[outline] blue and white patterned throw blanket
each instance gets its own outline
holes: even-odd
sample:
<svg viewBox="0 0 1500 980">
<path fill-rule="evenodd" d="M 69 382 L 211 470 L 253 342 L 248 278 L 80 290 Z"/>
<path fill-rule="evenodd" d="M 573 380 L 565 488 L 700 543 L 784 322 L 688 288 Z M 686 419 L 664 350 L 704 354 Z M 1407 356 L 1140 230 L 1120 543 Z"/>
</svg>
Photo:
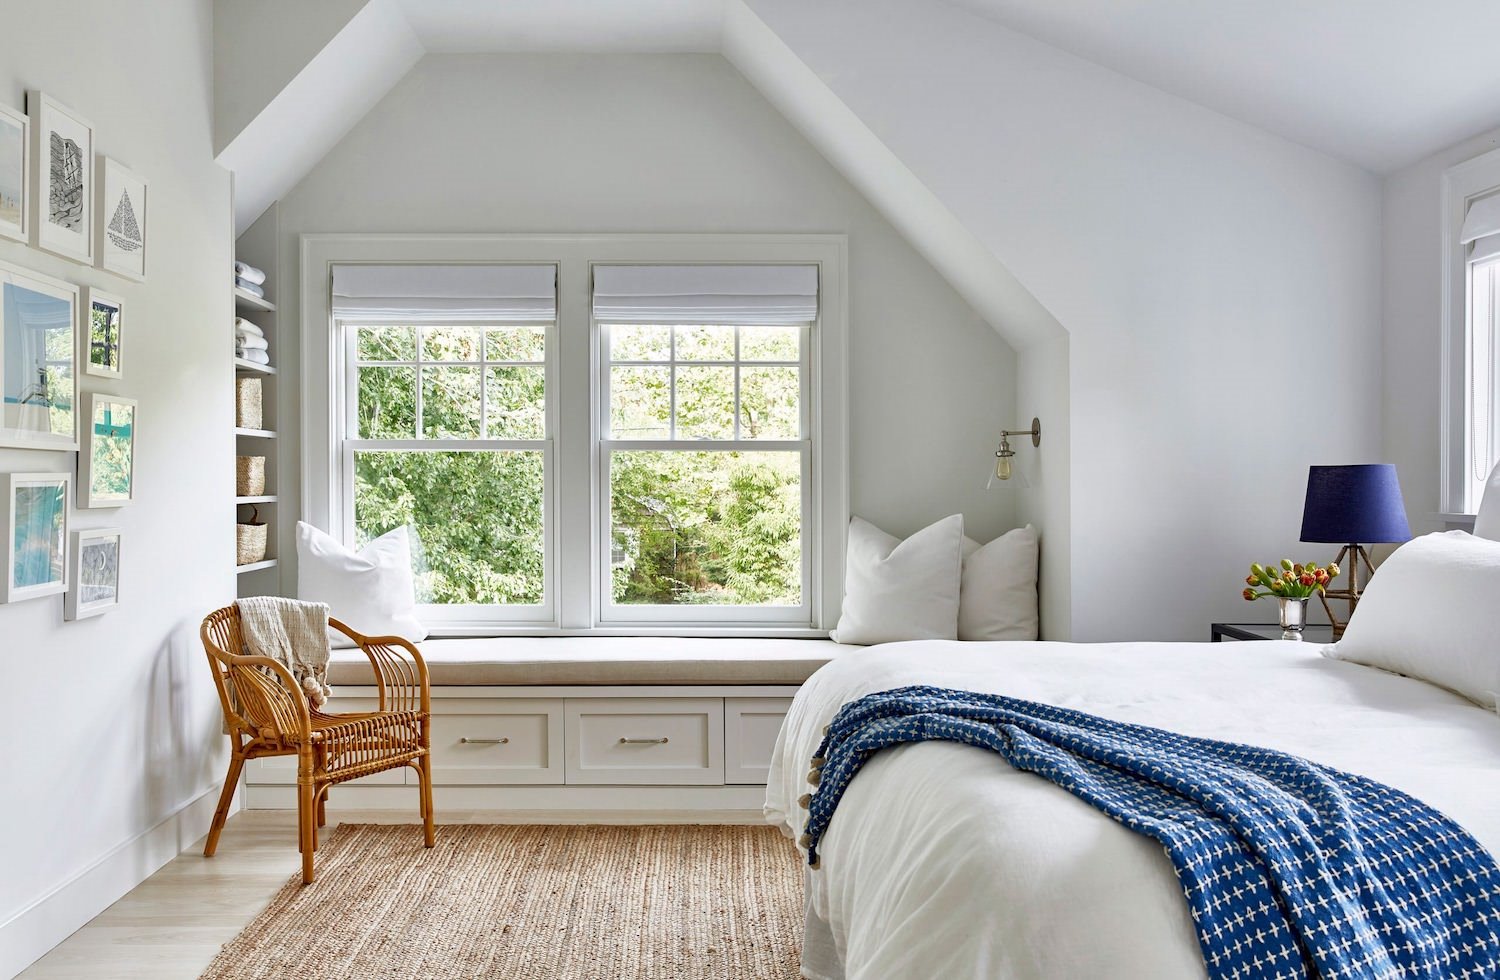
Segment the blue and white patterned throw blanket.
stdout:
<svg viewBox="0 0 1500 980">
<path fill-rule="evenodd" d="M 872 694 L 843 706 L 826 733 L 808 778 L 818 789 L 803 801 L 809 811 L 803 842 L 812 867 L 819 867 L 817 846 L 844 791 L 864 763 L 879 749 L 908 742 L 947 740 L 991 749 L 1019 770 L 1035 773 L 1166 848 L 1190 908 L 1208 973 L 1214 978 L 1479 978 L 1500 976 L 1500 874 L 1491 855 L 1454 821 L 1396 789 L 1280 752 L 1182 735 L 1003 696 L 918 686 Z"/>
</svg>

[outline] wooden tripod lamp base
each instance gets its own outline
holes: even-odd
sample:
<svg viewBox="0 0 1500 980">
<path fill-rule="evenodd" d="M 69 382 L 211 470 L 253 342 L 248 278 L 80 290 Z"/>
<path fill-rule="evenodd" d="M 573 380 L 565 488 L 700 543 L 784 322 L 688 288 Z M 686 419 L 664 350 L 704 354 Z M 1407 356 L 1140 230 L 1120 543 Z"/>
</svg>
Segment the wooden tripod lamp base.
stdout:
<svg viewBox="0 0 1500 980">
<path fill-rule="evenodd" d="M 1363 589 L 1360 566 L 1364 566 L 1363 584 L 1367 585 L 1374 572 L 1373 564 L 1367 551 L 1360 544 L 1350 544 L 1342 547 L 1333 563 L 1348 571 L 1348 584 L 1344 588 L 1327 590 L 1319 595 L 1321 601 L 1332 627 L 1332 639 L 1336 642 L 1340 639 L 1352 616 Z M 1347 613 L 1341 621 L 1336 614 L 1330 600 L 1347 602 Z"/>
</svg>

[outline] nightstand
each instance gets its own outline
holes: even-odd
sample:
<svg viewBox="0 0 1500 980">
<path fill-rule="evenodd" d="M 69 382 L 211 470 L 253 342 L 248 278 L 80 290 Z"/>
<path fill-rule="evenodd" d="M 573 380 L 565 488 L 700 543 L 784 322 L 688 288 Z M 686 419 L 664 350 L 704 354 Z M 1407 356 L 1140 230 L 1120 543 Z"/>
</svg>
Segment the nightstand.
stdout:
<svg viewBox="0 0 1500 980">
<path fill-rule="evenodd" d="M 1224 640 L 1276 640 L 1283 639 L 1282 630 L 1278 624 L 1215 623 L 1211 625 L 1211 642 L 1220 642 Z M 1333 642 L 1332 627 L 1326 624 L 1316 625 L 1310 624 L 1303 629 L 1302 642 L 1325 644 Z"/>
</svg>

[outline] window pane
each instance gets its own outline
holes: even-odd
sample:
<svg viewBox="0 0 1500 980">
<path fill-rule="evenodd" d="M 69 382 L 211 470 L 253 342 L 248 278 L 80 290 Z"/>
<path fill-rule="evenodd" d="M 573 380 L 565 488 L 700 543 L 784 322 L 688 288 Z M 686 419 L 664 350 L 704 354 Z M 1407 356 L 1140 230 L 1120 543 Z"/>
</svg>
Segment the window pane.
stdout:
<svg viewBox="0 0 1500 980">
<path fill-rule="evenodd" d="M 734 357 L 734 326 L 680 326 L 676 328 L 676 359 L 681 360 L 717 360 L 732 361 Z"/>
<path fill-rule="evenodd" d="M 368 439 L 401 438 L 416 438 L 416 368 L 363 367 L 358 369 L 358 437 Z"/>
<path fill-rule="evenodd" d="M 478 327 L 456 326 L 422 327 L 422 356 L 424 360 L 437 361 L 478 361 L 480 357 L 480 331 Z"/>
<path fill-rule="evenodd" d="M 357 329 L 357 359 L 365 361 L 414 361 L 416 357 L 416 328 L 408 326 L 365 326 Z"/>
<path fill-rule="evenodd" d="M 681 367 L 676 370 L 676 437 L 680 439 L 729 439 L 734 437 L 734 369 L 729 367 Z"/>
<path fill-rule="evenodd" d="M 544 327 L 508 327 L 504 328 L 491 328 L 485 331 L 486 359 L 492 361 L 522 361 L 541 362 L 545 360 L 545 346 L 546 332 Z"/>
<path fill-rule="evenodd" d="M 671 328 L 666 326 L 617 325 L 609 325 L 611 359 L 618 361 L 647 360 L 666 360 L 670 359 Z"/>
<path fill-rule="evenodd" d="M 492 367 L 487 370 L 486 389 L 487 437 L 493 439 L 541 439 L 545 437 L 545 375 L 542 367 Z"/>
<path fill-rule="evenodd" d="M 542 451 L 502 452 L 359 452 L 355 453 L 355 524 L 360 545 L 396 527 L 407 526 L 414 531 L 413 558 L 421 601 L 445 604 L 537 604 L 542 601 L 544 584 L 543 485 L 544 464 Z"/>
<path fill-rule="evenodd" d="M 612 367 L 610 381 L 611 423 L 611 437 L 619 439 L 664 439 L 670 436 L 670 373 L 667 367 Z"/>
<path fill-rule="evenodd" d="M 795 327 L 761 326 L 747 326 L 741 328 L 740 341 L 740 359 L 747 361 L 782 361 L 795 362 L 800 360 L 800 342 L 801 328 Z"/>
<path fill-rule="evenodd" d="M 477 367 L 422 367 L 423 436 L 427 438 L 480 438 L 480 373 Z"/>
<path fill-rule="evenodd" d="M 740 419 L 742 439 L 797 439 L 801 438 L 800 413 L 800 369 L 792 367 L 747 367 L 741 369 Z"/>
<path fill-rule="evenodd" d="M 722 452 L 617 452 L 610 454 L 612 596 L 617 604 L 795 605 L 801 602 L 801 454 L 793 452 L 742 453 Z"/>
</svg>

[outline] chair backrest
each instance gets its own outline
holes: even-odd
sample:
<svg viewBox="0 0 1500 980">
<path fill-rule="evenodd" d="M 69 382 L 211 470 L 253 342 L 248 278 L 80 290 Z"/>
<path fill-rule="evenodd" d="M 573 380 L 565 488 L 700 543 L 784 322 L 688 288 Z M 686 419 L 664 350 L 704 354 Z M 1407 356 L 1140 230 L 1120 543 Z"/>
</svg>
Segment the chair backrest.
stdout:
<svg viewBox="0 0 1500 980">
<path fill-rule="evenodd" d="M 284 736 L 307 730 L 310 710 L 305 697 L 301 695 L 289 671 L 279 665 L 266 664 L 261 658 L 243 657 L 243 639 L 238 609 L 232 605 L 212 612 L 203 621 L 200 632 L 227 723 L 231 729 L 243 729 L 248 735 L 277 743 L 284 742 Z"/>
</svg>

